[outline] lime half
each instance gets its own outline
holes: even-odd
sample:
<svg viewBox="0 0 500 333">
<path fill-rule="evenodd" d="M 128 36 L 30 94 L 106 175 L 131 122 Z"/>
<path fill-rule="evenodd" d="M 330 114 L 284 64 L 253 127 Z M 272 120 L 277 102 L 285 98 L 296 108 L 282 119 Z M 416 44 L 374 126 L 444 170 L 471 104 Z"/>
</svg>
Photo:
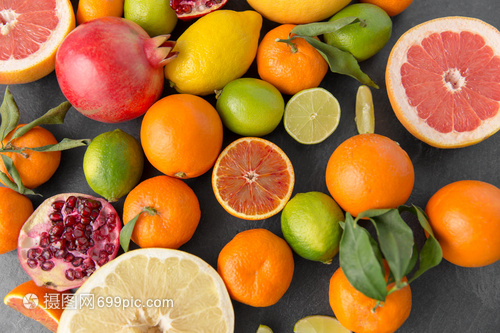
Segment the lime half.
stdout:
<svg viewBox="0 0 500 333">
<path fill-rule="evenodd" d="M 341 111 L 340 106 L 336 98 L 329 92 L 322 88 L 311 88 L 299 92 L 292 96 L 285 107 L 284 120 L 284 125 L 286 130 L 294 139 L 303 144 L 316 144 L 322 142 L 332 134 L 339 124 Z"/>
<path fill-rule="evenodd" d="M 370 88 L 365 85 L 361 85 L 358 89 L 356 97 L 355 118 L 357 129 L 359 134 L 374 133 L 375 123 L 374 112 L 374 108 L 372 96 Z"/>
<path fill-rule="evenodd" d="M 294 327 L 294 332 L 297 333 L 352 333 L 344 327 L 334 318 L 329 316 L 316 315 L 314 316 L 310 316 L 303 318 L 296 323 Z"/>
<path fill-rule="evenodd" d="M 258 328 L 257 332 L 255 333 L 273 333 L 273 332 L 270 327 L 269 327 L 265 325 L 260 325 Z"/>
</svg>

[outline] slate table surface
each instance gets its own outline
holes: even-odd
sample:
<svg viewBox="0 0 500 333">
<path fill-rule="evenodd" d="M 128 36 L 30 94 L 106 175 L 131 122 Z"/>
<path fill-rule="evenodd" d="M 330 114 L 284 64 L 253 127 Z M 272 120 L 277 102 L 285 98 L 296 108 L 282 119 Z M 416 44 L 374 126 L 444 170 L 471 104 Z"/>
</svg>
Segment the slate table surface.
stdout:
<svg viewBox="0 0 500 333">
<path fill-rule="evenodd" d="M 469 179 L 481 180 L 500 187 L 500 133 L 476 145 L 458 149 L 440 149 L 432 147 L 413 137 L 399 122 L 392 111 L 385 87 L 384 76 L 387 60 L 392 47 L 400 36 L 411 27 L 431 19 L 447 16 L 467 16 L 481 19 L 499 29 L 500 25 L 500 0 L 415 0 L 405 12 L 393 18 L 393 31 L 390 41 L 377 55 L 361 63 L 361 67 L 381 88 L 372 90 L 375 108 L 376 133 L 387 136 L 398 142 L 409 155 L 415 167 L 415 185 L 408 203 L 424 207 L 432 194 L 445 185 L 454 181 Z M 439 265 L 426 273 L 411 284 L 413 304 L 409 318 L 398 331 L 402 333 L 500 333 L 500 262 L 481 268 L 462 268 L 443 260 Z M 294 323 L 306 315 L 334 315 L 328 303 L 329 278 L 339 266 L 338 255 L 329 266 L 295 256 L 295 273 L 290 287 L 278 304 L 265 308 L 255 308 L 233 301 L 235 316 L 235 333 L 254 333 L 260 324 L 267 324 L 277 333 L 293 332 Z M 282 122 L 275 131 L 264 137 L 282 148 L 292 161 L 296 176 L 294 193 L 316 191 L 327 193 L 324 174 L 329 156 L 340 143 L 357 133 L 354 118 L 355 95 L 360 83 L 349 77 L 328 73 L 321 85 L 336 96 L 343 111 L 338 129 L 325 141 L 316 145 L 300 145 L 285 132 Z M 266 228 L 281 236 L 280 215 L 261 221 L 244 221 L 231 216 L 218 204 L 212 191 L 209 171 L 200 177 L 185 181 L 198 195 L 202 212 L 200 224 L 192 239 L 180 249 L 199 256 L 215 267 L 219 251 L 239 232 L 253 228 Z M 65 100 L 56 80 L 55 72 L 37 81 L 9 87 L 20 108 L 21 122 L 26 123 L 38 117 Z M 47 197 L 64 192 L 79 192 L 94 195 L 84 177 L 82 164 L 85 147 L 62 152 L 61 165 L 51 180 L 37 189 L 44 197 L 29 196 L 36 208 Z M 47 125 L 59 141 L 63 138 L 92 138 L 104 132 L 119 128 L 138 138 L 142 117 L 121 124 L 105 124 L 90 120 L 71 108 L 63 125 Z M 16 251 L 0 255 L 0 294 L 2 298 L 17 285 L 29 279 L 19 264 Z M 4 304 L 0 304 L 0 332 L 48 332 L 42 325 L 21 315 Z M 229 0 L 225 9 L 242 10 L 251 9 L 245 0 Z M 146 163 L 143 179 L 161 174 L 150 165 Z M 171 37 L 175 40 L 189 23 L 179 22 Z M 225 129 L 224 147 L 239 137 Z M 277 24 L 264 19 L 261 37 Z M 258 78 L 255 61 L 245 76 Z M 113 204 L 121 216 L 124 198 Z M 167 84 L 163 96 L 175 93 Z M 207 100 L 215 105 L 215 96 L 207 96 Z M 0 87 L 0 95 L 3 96 L 6 86 Z M 417 231 L 420 242 L 425 236 Z M 76 11 L 77 1 L 72 1 Z"/>
</svg>

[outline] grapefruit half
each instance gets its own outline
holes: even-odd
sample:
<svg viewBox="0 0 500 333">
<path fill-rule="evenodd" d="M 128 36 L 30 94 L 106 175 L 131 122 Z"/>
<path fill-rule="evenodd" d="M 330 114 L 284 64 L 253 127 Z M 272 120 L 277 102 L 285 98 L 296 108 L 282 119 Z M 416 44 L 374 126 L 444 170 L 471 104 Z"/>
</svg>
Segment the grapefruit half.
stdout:
<svg viewBox="0 0 500 333">
<path fill-rule="evenodd" d="M 252 137 L 243 137 L 233 142 L 226 147 L 219 156 L 214 166 L 212 177 L 212 184 L 215 195 L 218 201 L 228 213 L 239 218 L 247 220 L 260 220 L 268 218 L 280 212 L 289 200 L 293 190 L 294 182 L 294 172 L 291 162 L 284 152 L 276 145 L 268 140 Z"/>
<path fill-rule="evenodd" d="M 75 18 L 72 3 L 68 0 L 28 0 L 24 1 L 0 1 L 0 84 L 17 84 L 35 81 L 51 73 L 55 67 L 55 56 L 57 49 L 64 38 L 75 26 Z"/>
<path fill-rule="evenodd" d="M 463 17 L 443 17 L 423 23 L 409 30 L 400 37 L 391 51 L 386 68 L 386 83 L 389 100 L 398 119 L 411 134 L 430 145 L 441 148 L 454 148 L 468 146 L 479 142 L 489 137 L 500 129 L 500 33 L 496 28 L 478 19 Z"/>
</svg>

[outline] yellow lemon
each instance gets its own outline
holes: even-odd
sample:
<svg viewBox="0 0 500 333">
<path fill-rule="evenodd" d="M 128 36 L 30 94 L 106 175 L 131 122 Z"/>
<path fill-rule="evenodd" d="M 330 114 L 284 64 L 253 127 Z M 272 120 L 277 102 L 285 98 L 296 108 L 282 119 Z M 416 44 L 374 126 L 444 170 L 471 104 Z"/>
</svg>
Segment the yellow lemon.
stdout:
<svg viewBox="0 0 500 333">
<path fill-rule="evenodd" d="M 256 55 L 262 22 L 262 15 L 252 10 L 240 12 L 229 10 L 217 10 L 202 17 L 190 26 L 178 39 L 174 50 L 179 55 L 165 66 L 165 76 L 173 85 L 178 92 L 192 94 L 201 96 L 210 94 L 221 89 L 228 83 L 242 76 L 248 70 Z"/>
<path fill-rule="evenodd" d="M 268 19 L 275 22 L 282 23 L 302 24 L 320 21 L 330 17 L 351 2 L 351 0 L 275 0 L 271 1 L 267 0 L 247 0 L 249 5 L 263 16 Z"/>
</svg>

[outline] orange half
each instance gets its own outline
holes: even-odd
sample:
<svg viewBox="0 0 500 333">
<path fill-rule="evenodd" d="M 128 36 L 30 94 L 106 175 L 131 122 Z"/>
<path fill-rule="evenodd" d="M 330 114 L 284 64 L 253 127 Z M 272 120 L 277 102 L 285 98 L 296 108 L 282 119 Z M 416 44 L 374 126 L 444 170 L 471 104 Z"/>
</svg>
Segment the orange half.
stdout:
<svg viewBox="0 0 500 333">
<path fill-rule="evenodd" d="M 288 157 L 277 145 L 264 139 L 252 137 L 245 137 L 237 140 L 226 147 L 219 156 L 214 166 L 212 178 L 212 185 L 216 198 L 226 211 L 232 215 L 245 220 L 259 220 L 268 218 L 280 212 L 289 200 L 292 193 L 295 179 L 293 167 Z"/>
</svg>

